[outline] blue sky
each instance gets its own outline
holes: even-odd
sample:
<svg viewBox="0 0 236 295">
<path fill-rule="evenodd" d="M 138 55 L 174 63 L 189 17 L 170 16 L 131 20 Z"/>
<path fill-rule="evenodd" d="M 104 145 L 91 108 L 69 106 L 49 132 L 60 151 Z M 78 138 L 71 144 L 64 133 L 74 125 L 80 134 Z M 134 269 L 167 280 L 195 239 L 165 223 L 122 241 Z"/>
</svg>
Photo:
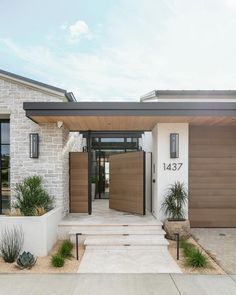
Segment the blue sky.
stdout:
<svg viewBox="0 0 236 295">
<path fill-rule="evenodd" d="M 78 100 L 91 101 L 137 101 L 141 95 L 154 89 L 236 89 L 236 60 L 235 56 L 236 48 L 236 0 L 93 0 L 40 0 L 0 0 L 0 68 L 66 89 L 74 92 Z"/>
</svg>

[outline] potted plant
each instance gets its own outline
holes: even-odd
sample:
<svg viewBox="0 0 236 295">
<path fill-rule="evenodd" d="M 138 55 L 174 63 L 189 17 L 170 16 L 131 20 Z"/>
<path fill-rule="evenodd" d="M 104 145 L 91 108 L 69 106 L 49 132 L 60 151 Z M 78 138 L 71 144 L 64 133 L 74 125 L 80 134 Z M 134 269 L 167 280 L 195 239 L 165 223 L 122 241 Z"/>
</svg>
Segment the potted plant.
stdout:
<svg viewBox="0 0 236 295">
<path fill-rule="evenodd" d="M 91 179 L 91 190 L 92 200 L 94 200 L 96 195 L 96 189 L 97 177 L 95 176 L 94 175 Z"/>
<path fill-rule="evenodd" d="M 188 194 L 184 184 L 180 182 L 176 182 L 168 188 L 166 195 L 162 204 L 162 208 L 165 214 L 168 218 L 164 223 L 164 229 L 167 234 L 167 238 L 174 240 L 176 238 L 175 233 L 179 233 L 180 237 L 185 239 L 190 236 L 190 225 L 189 220 L 185 220 L 185 207 L 187 203 Z"/>
</svg>

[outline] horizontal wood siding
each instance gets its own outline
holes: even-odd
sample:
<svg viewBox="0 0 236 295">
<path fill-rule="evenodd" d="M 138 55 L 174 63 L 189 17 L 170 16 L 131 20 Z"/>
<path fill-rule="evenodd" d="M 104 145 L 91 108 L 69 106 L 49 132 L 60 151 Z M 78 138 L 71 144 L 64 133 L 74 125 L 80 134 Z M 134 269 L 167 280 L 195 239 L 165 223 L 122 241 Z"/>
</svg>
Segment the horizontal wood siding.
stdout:
<svg viewBox="0 0 236 295">
<path fill-rule="evenodd" d="M 192 227 L 236 227 L 236 127 L 224 126 L 219 127 L 197 126 L 190 126 L 189 159 L 189 216 Z"/>
<path fill-rule="evenodd" d="M 110 156 L 110 196 L 109 205 L 111 209 L 115 209 L 132 213 L 144 214 L 145 211 L 144 204 L 144 152 L 131 152 Z"/>
<path fill-rule="evenodd" d="M 88 153 L 83 152 L 74 152 L 70 153 L 70 212 L 73 213 L 87 213 L 88 211 Z"/>
</svg>

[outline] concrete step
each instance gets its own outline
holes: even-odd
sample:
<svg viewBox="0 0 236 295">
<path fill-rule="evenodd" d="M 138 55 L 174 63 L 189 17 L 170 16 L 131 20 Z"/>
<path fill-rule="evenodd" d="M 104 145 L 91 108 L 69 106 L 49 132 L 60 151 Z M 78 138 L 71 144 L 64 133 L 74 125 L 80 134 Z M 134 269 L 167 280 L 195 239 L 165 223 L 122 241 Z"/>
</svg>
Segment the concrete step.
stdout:
<svg viewBox="0 0 236 295">
<path fill-rule="evenodd" d="M 107 226 L 96 226 L 98 227 L 92 226 L 88 226 L 90 227 L 72 227 L 69 233 L 71 235 L 78 233 L 80 233 L 84 235 L 112 235 L 133 234 L 137 234 L 135 235 L 141 234 L 145 235 L 146 234 L 151 234 L 156 235 L 165 234 L 164 230 L 163 230 L 158 226 Z"/>
<path fill-rule="evenodd" d="M 156 235 L 157 236 L 151 235 L 145 235 L 147 236 L 141 235 L 138 235 L 134 236 L 111 236 L 99 236 L 98 238 L 92 237 L 87 237 L 84 242 L 85 247 L 90 246 L 123 246 L 128 245 L 151 246 L 149 245 L 156 246 L 166 246 L 168 245 L 168 241 L 161 234 L 160 236 Z"/>
<path fill-rule="evenodd" d="M 76 233 L 80 233 L 83 235 L 108 235 L 135 234 L 152 234 L 157 235 L 164 234 L 166 233 L 162 230 L 162 226 L 158 224 L 156 225 L 147 225 L 143 224 L 145 225 L 87 225 L 65 226 L 59 225 L 58 230 L 59 239 L 64 239 L 69 238 L 75 236 Z"/>
<path fill-rule="evenodd" d="M 138 250 L 144 250 L 146 249 L 147 251 L 161 249 L 165 250 L 167 249 L 167 245 L 98 245 L 87 245 L 86 247 L 86 251 L 89 250 L 94 250 L 99 251 L 108 250 L 131 250 L 129 251 Z"/>
</svg>

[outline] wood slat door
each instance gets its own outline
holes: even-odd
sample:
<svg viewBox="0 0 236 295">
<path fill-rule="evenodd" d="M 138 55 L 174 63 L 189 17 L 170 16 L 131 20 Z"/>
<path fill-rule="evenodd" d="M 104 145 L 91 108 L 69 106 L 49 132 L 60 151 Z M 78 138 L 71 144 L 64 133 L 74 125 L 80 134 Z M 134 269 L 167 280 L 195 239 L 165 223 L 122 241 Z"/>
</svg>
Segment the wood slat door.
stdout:
<svg viewBox="0 0 236 295">
<path fill-rule="evenodd" d="M 86 152 L 72 152 L 71 151 L 69 160 L 70 164 L 70 200 L 70 212 L 73 213 L 88 213 L 88 208 L 89 208 L 88 204 L 89 200 L 88 195 L 88 153 Z"/>
<path fill-rule="evenodd" d="M 210 127 L 204 126 L 191 126 L 189 132 L 190 139 L 189 146 L 189 218 L 192 227 L 236 227 L 236 128 L 228 126 L 214 126 Z"/>
<path fill-rule="evenodd" d="M 110 178 L 109 204 L 109 208 L 127 212 L 140 214 L 145 215 L 145 154 L 142 150 L 137 152 L 132 152 L 114 155 L 110 156 L 109 160 Z"/>
</svg>

